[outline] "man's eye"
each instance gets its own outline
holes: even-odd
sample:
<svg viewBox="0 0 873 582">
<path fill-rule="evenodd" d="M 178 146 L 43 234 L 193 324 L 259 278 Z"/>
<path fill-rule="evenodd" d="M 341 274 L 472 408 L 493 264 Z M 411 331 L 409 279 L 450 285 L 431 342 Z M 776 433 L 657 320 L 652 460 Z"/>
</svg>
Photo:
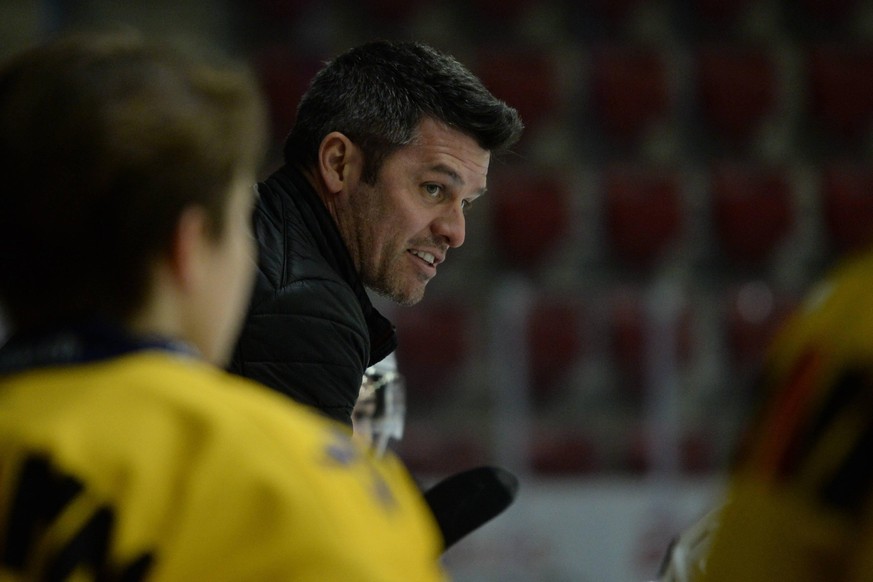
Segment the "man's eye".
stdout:
<svg viewBox="0 0 873 582">
<path fill-rule="evenodd" d="M 442 195 L 443 190 L 442 186 L 438 184 L 432 183 L 428 183 L 424 185 L 424 189 L 427 195 L 432 198 L 437 198 Z"/>
<path fill-rule="evenodd" d="M 461 205 L 462 205 L 462 209 L 464 212 L 468 211 L 471 207 L 474 201 L 470 200 L 462 200 Z"/>
</svg>

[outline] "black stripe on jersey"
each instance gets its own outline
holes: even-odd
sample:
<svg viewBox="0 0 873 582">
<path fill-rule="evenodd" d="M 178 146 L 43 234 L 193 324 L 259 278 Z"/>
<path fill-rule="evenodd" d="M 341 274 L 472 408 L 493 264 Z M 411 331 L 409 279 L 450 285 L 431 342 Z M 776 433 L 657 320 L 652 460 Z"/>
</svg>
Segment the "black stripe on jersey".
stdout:
<svg viewBox="0 0 873 582">
<path fill-rule="evenodd" d="M 144 579 L 153 562 L 152 555 L 144 554 L 129 564 L 122 567 L 120 571 L 115 571 L 108 555 L 113 531 L 115 518 L 111 509 L 105 506 L 98 509 L 87 522 L 66 544 L 53 558 L 47 569 L 46 581 L 67 581 L 75 571 L 85 565 L 89 566 L 95 574 L 95 582 L 136 582 Z"/>
<path fill-rule="evenodd" d="M 852 513 L 859 509 L 868 497 L 873 480 L 873 420 L 873 386 L 869 373 L 854 369 L 843 373 L 828 396 L 809 432 L 805 447 L 807 451 L 847 415 L 856 415 L 860 413 L 867 422 L 860 430 L 850 434 L 853 442 L 846 443 L 846 454 L 837 467 L 821 485 L 819 495 L 824 503 L 839 510 Z"/>
<path fill-rule="evenodd" d="M 865 505 L 870 496 L 873 477 L 873 424 L 869 424 L 864 430 L 853 446 L 849 454 L 829 481 L 823 484 L 820 493 L 823 501 L 835 508 L 853 515 L 858 515 L 859 510 Z"/>
<path fill-rule="evenodd" d="M 82 488 L 81 484 L 73 478 L 56 474 L 51 468 L 47 460 L 35 456 L 26 460 L 22 465 L 5 529 L 5 547 L 0 548 L 0 562 L 16 570 L 24 567 L 32 545 L 47 525 L 53 521 L 67 504 L 78 495 Z"/>
<path fill-rule="evenodd" d="M 48 459 L 36 455 L 22 463 L 16 483 L 7 484 L 15 487 L 4 534 L 0 540 L 0 562 L 11 571 L 23 574 L 35 567 L 41 570 L 40 581 L 68 580 L 74 572 L 88 571 L 96 582 L 132 582 L 144 579 L 154 562 L 151 553 L 144 553 L 125 564 L 113 563 L 110 555 L 115 527 L 115 512 L 106 505 L 95 506 L 79 528 L 60 543 L 43 564 L 31 564 L 41 542 L 48 535 L 58 535 L 51 530 L 56 521 L 87 492 L 80 480 L 54 469 Z"/>
<path fill-rule="evenodd" d="M 797 462 L 802 462 L 822 438 L 824 434 L 832 429 L 835 423 L 839 422 L 839 417 L 849 409 L 859 406 L 864 391 L 868 390 L 868 380 L 862 372 L 855 370 L 847 370 L 841 374 L 832 387 L 827 393 L 824 401 L 820 406 L 816 415 L 810 419 L 809 425 L 802 438 L 796 452 Z"/>
</svg>

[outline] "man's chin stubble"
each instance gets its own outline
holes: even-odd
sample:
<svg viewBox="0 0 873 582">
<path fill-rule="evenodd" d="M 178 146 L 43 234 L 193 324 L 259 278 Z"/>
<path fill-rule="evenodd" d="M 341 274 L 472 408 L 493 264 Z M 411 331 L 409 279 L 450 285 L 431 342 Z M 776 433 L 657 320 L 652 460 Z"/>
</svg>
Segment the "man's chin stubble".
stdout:
<svg viewBox="0 0 873 582">
<path fill-rule="evenodd" d="M 422 300 L 424 295 L 423 291 L 413 296 L 400 292 L 395 289 L 388 289 L 380 287 L 368 286 L 368 289 L 381 296 L 393 302 L 402 306 L 412 306 L 418 303 Z"/>
</svg>

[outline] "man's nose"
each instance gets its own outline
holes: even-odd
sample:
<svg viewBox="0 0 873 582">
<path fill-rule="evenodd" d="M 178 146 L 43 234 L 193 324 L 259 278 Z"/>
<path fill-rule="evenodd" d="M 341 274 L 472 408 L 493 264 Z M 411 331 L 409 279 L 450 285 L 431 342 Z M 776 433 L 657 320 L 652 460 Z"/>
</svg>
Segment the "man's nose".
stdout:
<svg viewBox="0 0 873 582">
<path fill-rule="evenodd" d="M 463 243 L 465 239 L 465 216 L 462 208 L 460 204 L 456 204 L 446 209 L 445 212 L 434 220 L 432 227 L 434 234 L 445 240 L 449 247 L 453 248 L 460 247 Z"/>
</svg>

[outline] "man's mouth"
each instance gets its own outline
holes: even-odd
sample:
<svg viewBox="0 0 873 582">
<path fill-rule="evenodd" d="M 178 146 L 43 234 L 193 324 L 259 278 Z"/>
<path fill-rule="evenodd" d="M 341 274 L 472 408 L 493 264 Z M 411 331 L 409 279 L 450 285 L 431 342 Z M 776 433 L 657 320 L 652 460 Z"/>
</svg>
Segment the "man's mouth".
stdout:
<svg viewBox="0 0 873 582">
<path fill-rule="evenodd" d="M 436 257 L 432 254 L 427 252 L 415 250 L 408 251 L 415 256 L 419 258 L 430 265 L 430 266 L 435 267 L 437 262 Z"/>
</svg>

